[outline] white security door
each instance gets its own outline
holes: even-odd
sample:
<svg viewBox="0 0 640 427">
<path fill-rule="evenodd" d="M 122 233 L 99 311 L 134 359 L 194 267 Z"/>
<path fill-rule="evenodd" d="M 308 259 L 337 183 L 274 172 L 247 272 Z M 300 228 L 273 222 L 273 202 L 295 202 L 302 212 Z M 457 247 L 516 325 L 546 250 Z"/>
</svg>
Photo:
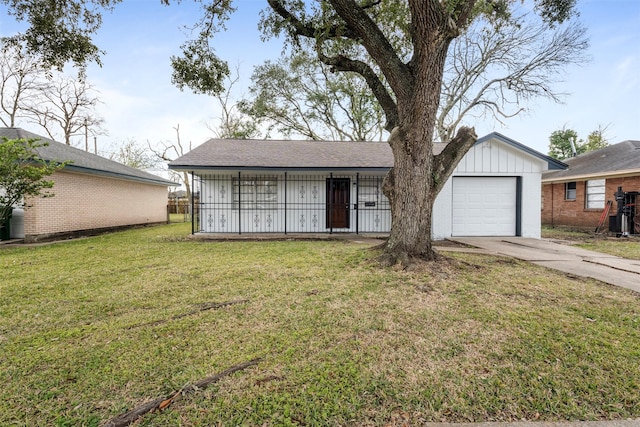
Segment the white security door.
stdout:
<svg viewBox="0 0 640 427">
<path fill-rule="evenodd" d="M 453 177 L 452 198 L 453 202 L 452 211 L 452 236 L 516 236 L 517 194 L 517 181 L 515 177 Z"/>
</svg>

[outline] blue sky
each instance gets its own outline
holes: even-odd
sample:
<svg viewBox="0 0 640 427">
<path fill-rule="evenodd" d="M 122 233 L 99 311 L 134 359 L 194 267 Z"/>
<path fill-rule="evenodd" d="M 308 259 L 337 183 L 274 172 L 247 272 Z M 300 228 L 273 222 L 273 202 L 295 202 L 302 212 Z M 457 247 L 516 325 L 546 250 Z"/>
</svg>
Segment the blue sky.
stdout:
<svg viewBox="0 0 640 427">
<path fill-rule="evenodd" d="M 206 123 L 215 126 L 219 111 L 218 102 L 207 96 L 193 94 L 186 89 L 183 93 L 171 84 L 170 56 L 179 52 L 179 46 L 187 37 L 182 26 L 194 23 L 199 13 L 197 5 L 187 1 L 167 7 L 161 5 L 159 0 L 126 0 L 104 16 L 104 24 L 95 41 L 106 52 L 102 67 L 90 66 L 88 78 L 99 91 L 103 103 L 99 111 L 106 121 L 105 126 L 110 135 L 98 138 L 99 149 L 106 150 L 116 142 L 132 138 L 140 143 L 176 140 L 174 126 L 179 124 L 182 141 L 198 145 L 213 135 Z M 607 135 L 612 143 L 630 139 L 640 139 L 640 0 L 578 0 L 580 19 L 587 28 L 591 46 L 588 53 L 592 60 L 587 65 L 568 67 L 563 83 L 556 85 L 560 91 L 569 93 L 562 105 L 538 99 L 527 105 L 531 112 L 507 121 L 507 127 L 488 120 L 472 123 L 480 137 L 494 130 L 546 154 L 550 133 L 565 126 L 576 130 L 582 138 L 600 125 L 608 127 Z M 215 46 L 220 57 L 228 61 L 232 69 L 239 65 L 241 82 L 233 91 L 238 99 L 246 93 L 253 67 L 278 57 L 283 46 L 277 39 L 264 44 L 257 29 L 258 13 L 267 3 L 263 0 L 236 0 L 238 9 L 229 22 L 227 31 L 216 36 Z M 6 34 L 16 29 L 16 24 L 4 13 L 0 12 L 0 34 Z"/>
</svg>

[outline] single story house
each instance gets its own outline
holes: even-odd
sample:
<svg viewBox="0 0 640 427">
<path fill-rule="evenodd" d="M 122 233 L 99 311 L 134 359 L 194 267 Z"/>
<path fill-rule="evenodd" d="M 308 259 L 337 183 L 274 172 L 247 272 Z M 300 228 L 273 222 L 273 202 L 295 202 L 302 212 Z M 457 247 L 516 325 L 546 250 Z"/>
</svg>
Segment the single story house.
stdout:
<svg viewBox="0 0 640 427">
<path fill-rule="evenodd" d="M 194 233 L 388 233 L 391 227 L 391 218 L 388 200 L 382 193 L 382 181 L 393 163 L 392 151 L 387 142 L 359 142 L 211 139 L 169 164 L 169 169 L 190 172 L 201 197 L 195 209 Z M 563 163 L 550 158 L 498 133 L 492 133 L 479 139 L 462 160 L 438 196 L 434 206 L 433 239 L 442 239 L 453 236 L 511 236 L 540 237 L 540 179 L 542 171 L 566 167 Z M 434 152 L 440 152 L 445 144 L 435 144 Z"/>
<path fill-rule="evenodd" d="M 0 137 L 11 139 L 37 139 L 50 145 L 37 148 L 38 156 L 47 161 L 70 163 L 49 177 L 55 183 L 52 191 L 55 197 L 43 198 L 31 198 L 26 201 L 27 209 L 14 209 L 11 225 L 11 238 L 24 238 L 26 242 L 30 242 L 83 234 L 90 234 L 130 226 L 167 222 L 167 201 L 168 187 L 176 184 L 157 176 L 46 138 L 19 128 L 0 128 Z"/>
<path fill-rule="evenodd" d="M 640 141 L 628 141 L 612 145 L 571 158 L 563 161 L 569 166 L 566 170 L 550 170 L 542 173 L 542 223 L 548 225 L 595 229 L 603 218 L 605 222 L 604 227 L 608 229 L 607 216 L 615 217 L 617 209 L 616 193 L 619 187 L 626 193 L 640 192 Z M 607 208 L 608 202 L 612 202 L 612 206 Z"/>
</svg>

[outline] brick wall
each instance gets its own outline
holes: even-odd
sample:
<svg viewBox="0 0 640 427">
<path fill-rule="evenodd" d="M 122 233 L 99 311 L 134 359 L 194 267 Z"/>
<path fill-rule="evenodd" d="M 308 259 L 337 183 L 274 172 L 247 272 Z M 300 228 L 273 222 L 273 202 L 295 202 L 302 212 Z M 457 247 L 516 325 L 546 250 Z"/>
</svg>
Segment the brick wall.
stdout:
<svg viewBox="0 0 640 427">
<path fill-rule="evenodd" d="M 543 207 L 541 215 L 542 224 L 554 226 L 564 226 L 580 228 L 591 228 L 595 229 L 602 213 L 602 209 L 585 209 L 586 181 L 576 181 L 576 200 L 565 200 L 565 183 L 542 184 Z M 623 191 L 640 191 L 640 176 L 635 176 L 631 177 L 606 179 L 606 199 L 615 202 L 609 214 L 614 216 L 616 211 L 616 206 L 614 194 L 617 190 L 618 186 L 622 186 Z M 608 229 L 608 218 L 605 223 L 604 227 Z"/>
<path fill-rule="evenodd" d="M 55 172 L 51 177 L 55 184 L 52 190 L 55 196 L 48 198 L 37 198 L 27 201 L 30 206 L 25 212 L 24 223 L 26 240 L 34 241 L 40 237 L 76 231 L 155 223 L 166 221 L 167 187 L 99 176 L 63 171 Z"/>
</svg>

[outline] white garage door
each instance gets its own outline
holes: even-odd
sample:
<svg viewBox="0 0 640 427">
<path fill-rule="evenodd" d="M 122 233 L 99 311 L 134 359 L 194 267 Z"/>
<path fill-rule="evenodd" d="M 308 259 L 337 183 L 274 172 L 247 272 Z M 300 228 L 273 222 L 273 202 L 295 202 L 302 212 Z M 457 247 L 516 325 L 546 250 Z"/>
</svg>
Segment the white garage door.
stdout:
<svg viewBox="0 0 640 427">
<path fill-rule="evenodd" d="M 516 214 L 517 186 L 515 177 L 453 177 L 453 203 L 452 236 L 516 236 Z"/>
</svg>

